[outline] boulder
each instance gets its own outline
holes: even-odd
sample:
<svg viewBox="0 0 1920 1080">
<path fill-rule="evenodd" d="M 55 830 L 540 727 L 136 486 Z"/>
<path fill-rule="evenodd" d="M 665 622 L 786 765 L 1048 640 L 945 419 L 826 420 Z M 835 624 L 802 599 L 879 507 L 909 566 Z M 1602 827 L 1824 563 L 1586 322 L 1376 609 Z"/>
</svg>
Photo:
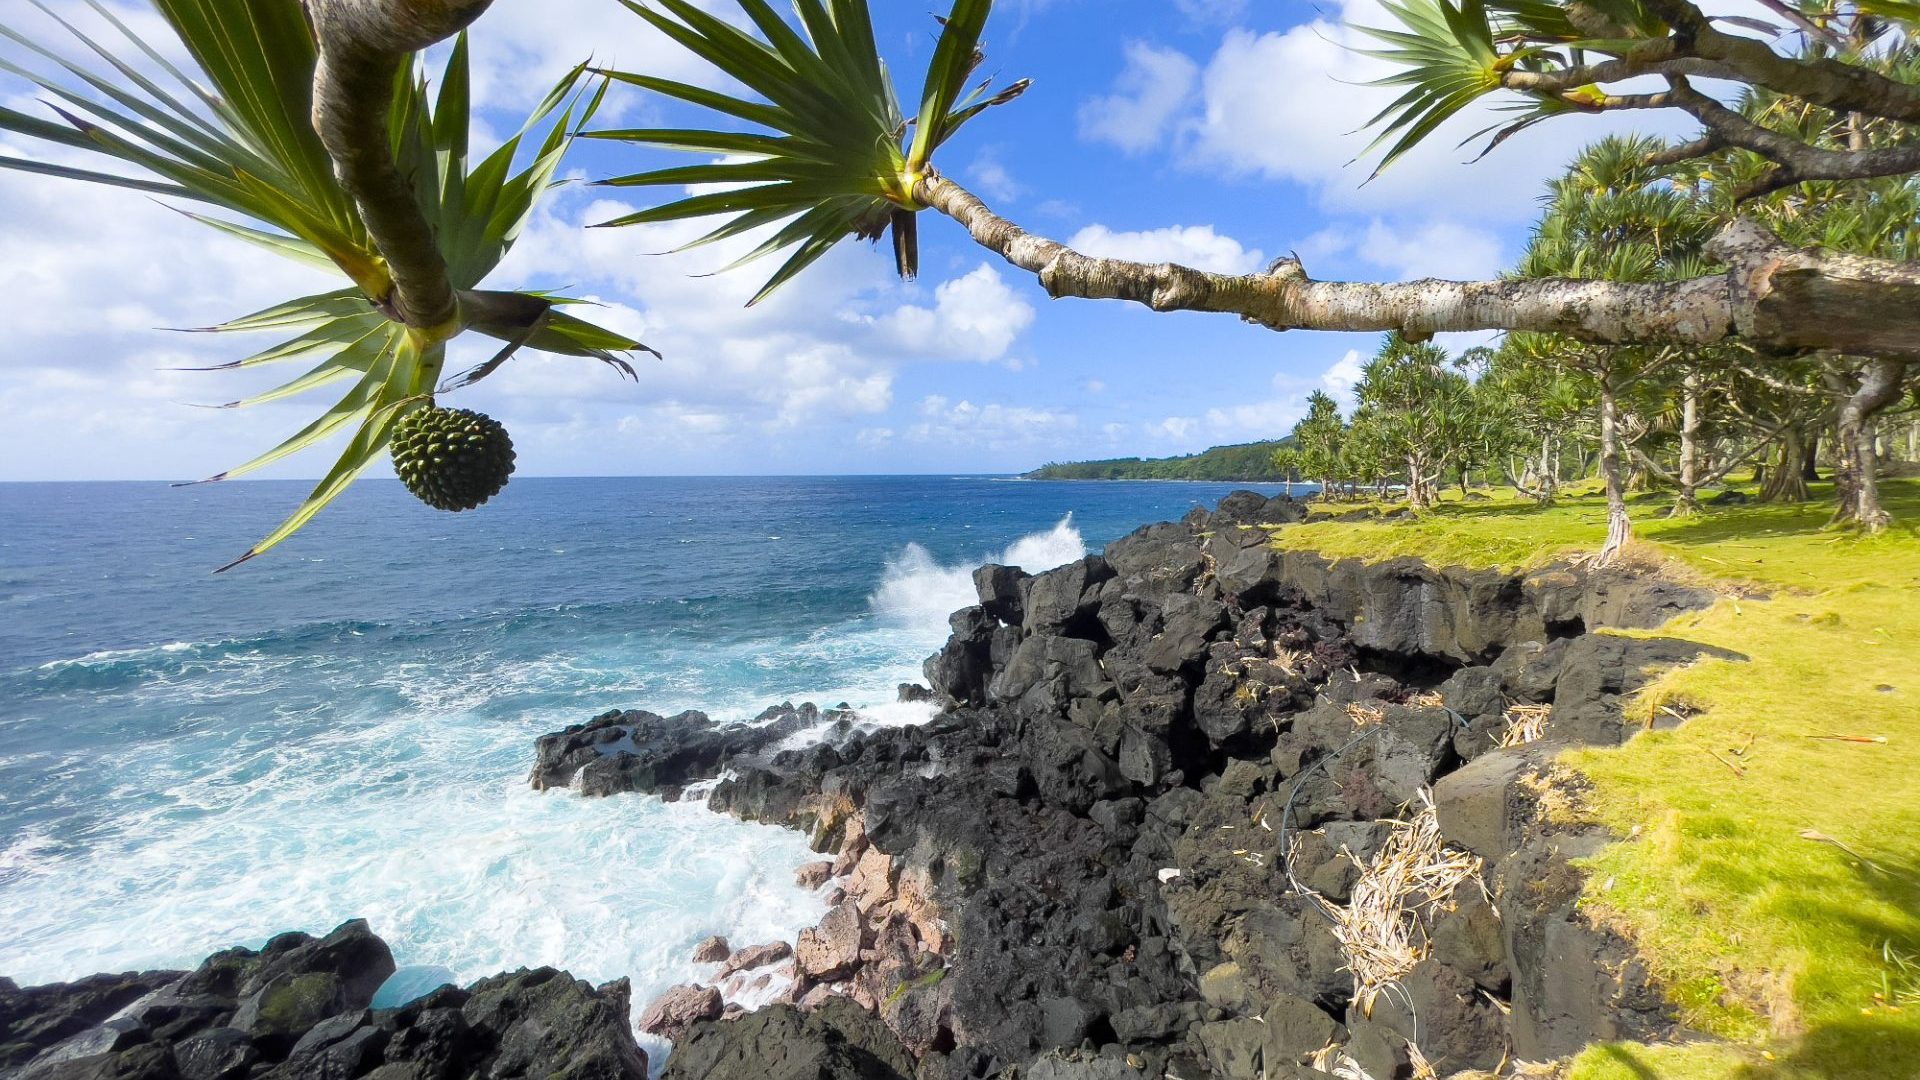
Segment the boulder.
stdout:
<svg viewBox="0 0 1920 1080">
<path fill-rule="evenodd" d="M 1024 621 L 1025 595 L 1031 576 L 1020 568 L 989 563 L 977 569 L 972 576 L 981 610 L 990 618 L 1004 624 L 1019 625 Z"/>
<path fill-rule="evenodd" d="M 817 926 L 802 931 L 794 950 L 797 972 L 808 980 L 831 981 L 848 975 L 859 961 L 864 939 L 861 911 L 853 901 L 847 901 L 833 908 Z"/>
<path fill-rule="evenodd" d="M 755 970 L 793 957 L 793 947 L 782 941 L 742 949 L 733 954 L 722 967 L 719 977 L 724 978 L 737 972 Z"/>
<path fill-rule="evenodd" d="M 833 860 L 820 860 L 804 864 L 796 871 L 795 878 L 796 885 L 801 889 L 816 890 L 834 877 L 835 864 Z"/>
<path fill-rule="evenodd" d="M 809 1012 L 790 1005 L 775 1005 L 734 1018 L 696 1023 L 677 1045 L 662 1074 L 662 1080 L 877 1080 L 906 1080 L 916 1073 L 913 1059 L 880 1019 L 845 998 L 828 995 Z"/>
<path fill-rule="evenodd" d="M 717 987 L 693 985 L 681 985 L 671 988 L 650 1004 L 640 1017 L 639 1026 L 641 1030 L 677 1042 L 692 1025 L 700 1021 L 720 1018 L 725 1006 L 723 996 Z"/>
<path fill-rule="evenodd" d="M 732 951 L 725 937 L 716 935 L 703 940 L 695 947 L 691 958 L 697 963 L 722 963 L 728 959 Z"/>
</svg>

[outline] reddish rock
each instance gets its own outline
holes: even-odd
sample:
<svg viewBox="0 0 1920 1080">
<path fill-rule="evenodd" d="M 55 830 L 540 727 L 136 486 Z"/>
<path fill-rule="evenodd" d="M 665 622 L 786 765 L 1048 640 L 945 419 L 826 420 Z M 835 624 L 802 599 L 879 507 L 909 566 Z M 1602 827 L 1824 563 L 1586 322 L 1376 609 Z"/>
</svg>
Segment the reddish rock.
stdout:
<svg viewBox="0 0 1920 1080">
<path fill-rule="evenodd" d="M 796 873 L 796 884 L 802 889 L 818 889 L 834 876 L 834 862 L 825 860 L 803 864 Z"/>
<path fill-rule="evenodd" d="M 797 1007 L 803 1011 L 812 1011 L 839 994 L 838 988 L 826 985 L 818 985 L 806 992 L 797 1002 Z"/>
<path fill-rule="evenodd" d="M 818 926 L 802 931 L 795 949 L 796 968 L 799 974 L 813 980 L 829 980 L 847 975 L 859 961 L 863 937 L 860 911 L 853 903 L 843 903 L 828 913 Z"/>
<path fill-rule="evenodd" d="M 732 951 L 725 937 L 715 935 L 707 938 L 696 946 L 692 958 L 696 963 L 711 963 L 727 961 Z"/>
<path fill-rule="evenodd" d="M 793 954 L 793 947 L 784 941 L 744 948 L 732 955 L 726 962 L 720 973 L 721 977 L 761 967 L 790 958 Z"/>
<path fill-rule="evenodd" d="M 639 1026 L 643 1031 L 674 1041 L 682 1037 L 693 1024 L 703 1020 L 715 1019 L 721 1016 L 726 1005 L 718 988 L 693 985 L 680 985 L 672 988 L 651 1004 L 642 1015 Z"/>
<path fill-rule="evenodd" d="M 894 859 L 876 848 L 869 848 L 857 862 L 847 885 L 847 891 L 864 914 L 891 898 L 895 880 Z"/>
<path fill-rule="evenodd" d="M 850 872 L 869 849 L 869 844 L 864 829 L 864 817 L 854 814 L 848 821 L 845 838 L 837 857 L 832 863 L 833 876 L 842 876 Z"/>
</svg>

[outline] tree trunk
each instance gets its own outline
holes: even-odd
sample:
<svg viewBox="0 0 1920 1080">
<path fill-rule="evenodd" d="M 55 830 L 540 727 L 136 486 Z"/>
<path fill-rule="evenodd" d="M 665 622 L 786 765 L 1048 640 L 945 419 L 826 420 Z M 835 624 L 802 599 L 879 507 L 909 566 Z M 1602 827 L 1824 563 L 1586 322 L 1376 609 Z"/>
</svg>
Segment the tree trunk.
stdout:
<svg viewBox="0 0 1920 1080">
<path fill-rule="evenodd" d="M 1556 441 L 1551 431 L 1542 434 L 1542 443 L 1540 465 L 1540 494 L 1536 501 L 1543 506 L 1552 503 L 1557 494 L 1559 479 L 1559 465 Z"/>
<path fill-rule="evenodd" d="M 1407 482 L 1408 500 L 1410 508 L 1416 511 L 1423 511 L 1431 507 L 1431 498 L 1427 490 L 1422 462 L 1417 455 L 1409 455 L 1406 460 L 1408 476 Z"/>
<path fill-rule="evenodd" d="M 1151 264 L 1088 256 L 1053 240 L 1030 234 L 945 176 L 931 171 L 912 191 L 918 201 L 963 225 L 975 242 L 1036 277 L 1050 296 L 1131 301 L 1158 311 L 1183 310 L 1224 313 L 1276 330 L 1400 331 L 1419 340 L 1447 331 L 1518 330 L 1557 333 L 1590 343 L 1714 345 L 1737 338 L 1771 350 L 1920 356 L 1920 264 L 1792 249 L 1750 220 L 1731 222 L 1708 247 L 1727 272 L 1683 281 L 1644 283 L 1556 279 L 1512 279 L 1466 282 L 1431 279 L 1397 284 L 1313 281 L 1295 258 L 1280 259 L 1264 271 L 1243 275 L 1216 274 L 1170 263 Z"/>
<path fill-rule="evenodd" d="M 1798 503 L 1807 501 L 1810 495 L 1803 462 L 1811 458 L 1810 446 L 1798 428 L 1789 428 L 1784 434 L 1781 442 L 1776 466 L 1769 471 L 1760 495 L 1761 501 L 1769 503 Z"/>
<path fill-rule="evenodd" d="M 1606 542 L 1595 560 L 1596 565 L 1605 566 L 1611 563 L 1632 538 L 1632 526 L 1627 510 L 1619 444 L 1617 395 L 1612 373 L 1608 372 L 1601 378 L 1600 427 L 1601 449 L 1600 466 L 1605 488 L 1608 513 L 1608 530 Z"/>
<path fill-rule="evenodd" d="M 1683 383 L 1682 417 L 1677 496 L 1670 515 L 1677 518 L 1691 517 L 1698 512 L 1697 487 L 1699 448 L 1699 380 L 1696 374 L 1688 374 Z"/>
<path fill-rule="evenodd" d="M 1802 459 L 1798 464 L 1805 484 L 1819 483 L 1818 461 L 1820 434 L 1817 430 L 1807 436 Z"/>
<path fill-rule="evenodd" d="M 1833 520 L 1835 524 L 1853 524 L 1868 532 L 1882 531 L 1892 520 L 1879 501 L 1877 477 L 1875 416 L 1899 397 L 1906 370 L 1905 361 L 1882 358 L 1869 361 L 1862 371 L 1859 387 L 1840 409 L 1836 430 L 1839 461 L 1835 479 L 1840 503 Z"/>
</svg>

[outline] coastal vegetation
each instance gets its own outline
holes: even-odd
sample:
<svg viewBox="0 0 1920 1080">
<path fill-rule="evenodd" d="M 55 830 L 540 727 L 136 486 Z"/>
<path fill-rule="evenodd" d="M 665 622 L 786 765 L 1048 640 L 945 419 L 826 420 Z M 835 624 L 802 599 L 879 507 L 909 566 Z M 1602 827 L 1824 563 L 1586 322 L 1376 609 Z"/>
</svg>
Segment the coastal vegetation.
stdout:
<svg viewBox="0 0 1920 1080">
<path fill-rule="evenodd" d="M 1511 118 L 1485 133 L 1489 152 L 1515 131 L 1577 113 L 1671 110 L 1700 125 L 1696 139 L 1621 143 L 1583 161 L 1549 211 L 1522 273 L 1487 282 L 1315 282 L 1296 259 L 1240 276 L 1088 256 L 1019 228 L 937 169 L 934 154 L 963 126 L 1019 97 L 1028 84 L 976 82 L 992 0 L 955 0 L 910 110 L 894 94 L 864 0 L 799 0 L 792 23 L 764 0 L 736 0 L 738 23 L 683 0 L 626 3 L 626 9 L 706 63 L 742 96 L 632 71 L 574 70 L 517 135 L 470 169 L 466 53 L 456 44 L 434 99 L 416 70 L 421 51 L 468 32 L 492 0 L 309 0 L 301 12 L 261 0 L 153 0 L 198 70 L 187 73 L 121 23 L 111 45 L 72 32 L 105 67 L 70 60 L 50 44 L 14 36 L 45 68 L 9 67 L 55 102 L 56 121 L 0 109 L 0 128 L 63 160 L 0 155 L 0 166 L 125 187 L 223 211 L 204 221 L 223 232 L 344 273 L 348 286 L 221 324 L 225 330 L 299 329 L 300 335 L 234 365 L 322 355 L 319 365 L 269 397 L 350 380 L 354 389 L 312 424 L 230 477 L 339 433 L 351 436 L 337 464 L 289 519 L 242 557 L 258 555 L 297 530 L 384 452 L 402 416 L 496 370 L 522 347 L 598 359 L 622 371 L 640 343 L 573 318 L 565 296 L 477 287 L 517 236 L 573 139 L 584 136 L 707 155 L 708 161 L 608 178 L 612 186 L 698 190 L 604 224 L 721 219 L 700 242 L 751 235 L 763 241 L 741 261 L 786 253 L 759 295 L 781 286 L 846 238 L 891 239 L 901 275 L 918 270 L 918 214 L 939 212 L 1058 297 L 1123 299 L 1156 309 L 1225 312 L 1270 329 L 1391 330 L 1416 347 L 1437 331 L 1496 330 L 1598 388 L 1603 473 L 1618 476 L 1621 399 L 1671 363 L 1673 352 L 1726 354 L 1760 385 L 1813 386 L 1835 409 L 1841 520 L 1882 528 L 1867 460 L 1873 416 L 1909 394 L 1909 359 L 1920 351 L 1920 270 L 1910 259 L 1920 54 L 1907 31 L 1920 9 L 1896 0 L 1757 4 L 1755 15 L 1716 20 L 1687 0 L 1620 0 L 1603 4 L 1414 0 L 1388 6 L 1389 25 L 1365 27 L 1404 93 L 1374 120 L 1382 169 L 1477 101 L 1495 101 Z M 721 119 L 722 127 L 586 129 L 601 100 L 614 86 L 688 103 Z M 446 343 L 471 330 L 505 342 L 494 358 L 455 379 L 442 379 Z M 1410 461 L 1412 500 L 1429 503 L 1432 460 Z M 1626 541 L 1621 484 L 1614 484 L 1608 554 Z M 1431 433 L 1368 428 L 1409 446 Z M 446 448 L 427 467 L 470 468 Z M 524 170 L 512 171 L 522 144 L 539 147 Z M 103 158 L 104 170 L 66 164 L 73 155 Z M 1734 88 L 1704 93 L 1693 78 Z"/>
<path fill-rule="evenodd" d="M 1279 483 L 1295 479 L 1281 456 L 1289 447 L 1291 440 L 1284 439 L 1216 447 L 1195 454 L 1153 459 L 1121 458 L 1047 464 L 1022 475 L 1026 479 L 1070 480 L 1166 480 Z"/>
</svg>

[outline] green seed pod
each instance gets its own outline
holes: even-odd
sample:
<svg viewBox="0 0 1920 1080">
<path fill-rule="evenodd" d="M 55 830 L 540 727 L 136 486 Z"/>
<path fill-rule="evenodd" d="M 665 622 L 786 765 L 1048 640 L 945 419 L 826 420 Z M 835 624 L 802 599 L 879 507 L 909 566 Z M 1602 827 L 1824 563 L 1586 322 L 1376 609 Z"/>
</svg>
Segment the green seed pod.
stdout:
<svg viewBox="0 0 1920 1080">
<path fill-rule="evenodd" d="M 409 412 L 396 423 L 390 447 L 396 474 L 416 497 L 434 508 L 457 512 L 481 506 L 504 487 L 514 469 L 515 456 L 510 437 L 503 426 L 491 418 L 470 410 L 455 410 L 429 406 Z"/>
</svg>

